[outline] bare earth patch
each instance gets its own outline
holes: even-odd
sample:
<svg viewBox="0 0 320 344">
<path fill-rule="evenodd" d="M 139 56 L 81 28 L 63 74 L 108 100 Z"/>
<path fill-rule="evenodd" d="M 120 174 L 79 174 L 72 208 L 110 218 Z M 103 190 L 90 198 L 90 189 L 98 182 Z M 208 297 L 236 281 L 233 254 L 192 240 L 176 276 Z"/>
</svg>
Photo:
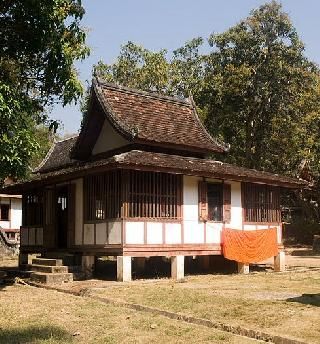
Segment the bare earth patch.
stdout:
<svg viewBox="0 0 320 344">
<path fill-rule="evenodd" d="M 248 344 L 256 341 L 215 330 L 167 319 L 163 317 L 150 315 L 119 307 L 110 306 L 87 298 L 73 296 L 54 291 L 26 286 L 10 286 L 0 290 L 0 307 L 1 311 L 0 324 L 0 343 L 6 344 L 17 343 L 126 343 L 230 343 Z"/>
</svg>

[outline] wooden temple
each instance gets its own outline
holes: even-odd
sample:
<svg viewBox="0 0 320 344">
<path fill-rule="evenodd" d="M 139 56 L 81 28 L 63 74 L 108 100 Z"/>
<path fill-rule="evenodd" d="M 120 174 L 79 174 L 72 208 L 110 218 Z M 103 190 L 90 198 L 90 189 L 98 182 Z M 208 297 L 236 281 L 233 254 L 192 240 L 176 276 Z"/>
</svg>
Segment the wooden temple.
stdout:
<svg viewBox="0 0 320 344">
<path fill-rule="evenodd" d="M 276 269 L 284 269 L 280 204 L 280 188 L 303 188 L 307 183 L 301 180 L 231 165 L 220 161 L 221 155 L 227 154 L 228 147 L 210 136 L 200 121 L 192 100 L 183 100 L 109 84 L 95 79 L 92 86 L 89 108 L 82 125 L 79 135 L 54 144 L 30 181 L 15 184 L 6 188 L 5 193 L 21 193 L 23 197 L 23 221 L 21 232 L 20 263 L 26 262 L 27 254 L 41 253 L 43 257 L 64 251 L 79 256 L 85 269 L 93 269 L 95 256 L 116 256 L 118 280 L 127 281 L 131 279 L 131 260 L 157 256 L 171 257 L 172 276 L 179 279 L 184 276 L 184 256 L 206 256 L 223 254 L 222 232 L 226 228 L 237 230 L 263 230 L 276 229 L 279 252 L 275 257 Z M 240 262 L 238 267 L 243 270 L 247 265 Z"/>
</svg>

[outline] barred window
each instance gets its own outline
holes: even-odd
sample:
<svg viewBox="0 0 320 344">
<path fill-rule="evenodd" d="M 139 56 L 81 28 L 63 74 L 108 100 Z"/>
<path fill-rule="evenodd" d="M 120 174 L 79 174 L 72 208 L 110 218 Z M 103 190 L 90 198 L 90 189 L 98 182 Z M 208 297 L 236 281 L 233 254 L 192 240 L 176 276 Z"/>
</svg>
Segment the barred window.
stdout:
<svg viewBox="0 0 320 344">
<path fill-rule="evenodd" d="M 181 176 L 163 173 L 138 171 L 112 171 L 101 175 L 89 176 L 84 179 L 85 219 L 88 221 L 96 221 L 114 218 L 126 217 L 127 218 L 168 218 L 175 219 L 181 217 Z"/>
<path fill-rule="evenodd" d="M 34 192 L 23 195 L 23 224 L 26 226 L 42 226 L 43 222 L 43 196 L 41 192 Z"/>
<path fill-rule="evenodd" d="M 87 221 L 104 220 L 107 218 L 119 218 L 121 215 L 121 176 L 120 171 L 114 171 L 99 175 L 89 176 L 85 178 L 84 183 L 85 212 L 85 218 Z"/>
<path fill-rule="evenodd" d="M 128 206 L 127 213 L 127 217 L 150 218 L 178 218 L 181 216 L 180 212 L 181 198 L 180 200 L 181 186 L 181 176 L 170 174 L 154 172 L 150 172 L 130 171 L 129 178 Z"/>
<path fill-rule="evenodd" d="M 243 202 L 245 222 L 281 222 L 280 199 L 280 192 L 279 187 L 270 186 L 266 185 L 260 185 L 249 183 L 243 183 Z"/>
</svg>

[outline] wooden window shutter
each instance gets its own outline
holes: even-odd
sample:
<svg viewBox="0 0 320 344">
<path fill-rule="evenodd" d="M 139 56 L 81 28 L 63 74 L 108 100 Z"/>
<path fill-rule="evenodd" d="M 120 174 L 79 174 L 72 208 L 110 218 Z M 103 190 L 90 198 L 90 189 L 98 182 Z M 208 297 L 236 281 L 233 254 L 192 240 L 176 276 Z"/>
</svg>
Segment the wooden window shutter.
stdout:
<svg viewBox="0 0 320 344">
<path fill-rule="evenodd" d="M 223 184 L 223 219 L 225 223 L 230 223 L 231 221 L 231 185 L 229 184 Z"/>
<path fill-rule="evenodd" d="M 208 219 L 208 206 L 207 187 L 207 183 L 203 181 L 201 181 L 200 180 L 198 190 L 199 188 L 199 217 L 200 221 L 207 221 Z"/>
</svg>

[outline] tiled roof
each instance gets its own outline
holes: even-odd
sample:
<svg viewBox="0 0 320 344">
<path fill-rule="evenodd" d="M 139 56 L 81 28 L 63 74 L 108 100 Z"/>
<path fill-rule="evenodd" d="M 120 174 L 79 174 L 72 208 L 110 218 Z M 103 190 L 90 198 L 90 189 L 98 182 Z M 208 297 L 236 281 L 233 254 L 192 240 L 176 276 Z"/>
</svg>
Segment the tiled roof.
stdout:
<svg viewBox="0 0 320 344">
<path fill-rule="evenodd" d="M 201 152 L 205 154 L 216 152 L 224 152 L 228 150 L 225 144 L 220 143 L 208 133 L 198 117 L 195 106 L 190 98 L 189 100 L 165 96 L 150 92 L 146 92 L 102 82 L 95 79 L 93 82 L 93 90 L 106 116 L 117 130 L 131 141 L 135 143 L 142 143 L 156 146 L 194 151 Z M 83 134 L 88 135 L 85 128 Z M 82 138 L 82 133 L 80 133 L 80 143 Z"/>
<path fill-rule="evenodd" d="M 308 183 L 303 180 L 245 168 L 209 159 L 192 158 L 160 153 L 133 150 L 128 152 L 113 156 L 109 158 L 88 162 L 74 162 L 72 166 L 67 167 L 51 172 L 35 175 L 33 180 L 22 185 L 32 184 L 40 182 L 51 182 L 55 179 L 68 177 L 72 178 L 86 174 L 89 171 L 96 171 L 104 169 L 110 169 L 121 168 L 143 170 L 150 170 L 189 175 L 228 180 L 243 181 L 268 184 L 292 188 L 300 188 L 307 187 Z M 7 187 L 4 191 L 9 192 L 19 190 L 19 184 Z"/>
<path fill-rule="evenodd" d="M 65 167 L 73 164 L 76 160 L 71 159 L 70 156 L 71 151 L 78 137 L 79 136 L 75 136 L 61 141 L 55 142 L 40 165 L 33 171 L 41 173 L 52 170 Z"/>
</svg>

